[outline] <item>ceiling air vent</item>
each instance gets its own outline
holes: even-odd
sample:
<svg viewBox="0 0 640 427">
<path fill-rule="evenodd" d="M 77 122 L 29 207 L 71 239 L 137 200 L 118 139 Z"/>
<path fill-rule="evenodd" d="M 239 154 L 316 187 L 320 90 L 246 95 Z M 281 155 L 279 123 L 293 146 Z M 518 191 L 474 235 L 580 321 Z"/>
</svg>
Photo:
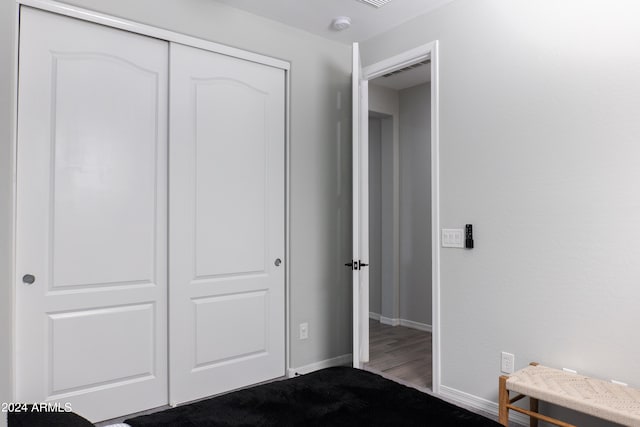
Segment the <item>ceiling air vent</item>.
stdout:
<svg viewBox="0 0 640 427">
<path fill-rule="evenodd" d="M 383 75 L 382 77 L 388 77 L 413 69 L 429 64 L 430 60 L 426 60 L 422 61 L 397 70 L 391 72 Z"/>
<path fill-rule="evenodd" d="M 377 8 L 379 8 L 390 2 L 392 0 L 359 0 L 360 2 L 368 4 Z"/>
</svg>

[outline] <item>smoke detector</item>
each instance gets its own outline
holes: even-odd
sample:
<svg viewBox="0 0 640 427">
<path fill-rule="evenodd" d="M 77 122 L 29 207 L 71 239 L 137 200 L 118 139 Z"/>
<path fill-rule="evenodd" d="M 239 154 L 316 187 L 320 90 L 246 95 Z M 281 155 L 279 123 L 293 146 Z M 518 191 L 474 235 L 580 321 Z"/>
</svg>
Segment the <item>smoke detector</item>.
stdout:
<svg viewBox="0 0 640 427">
<path fill-rule="evenodd" d="M 334 18 L 331 25 L 334 30 L 339 31 L 345 30 L 349 28 L 351 25 L 351 18 L 346 16 L 339 16 L 335 18 Z"/>
<path fill-rule="evenodd" d="M 360 2 L 368 4 L 377 8 L 379 8 L 390 2 L 392 0 L 359 0 Z"/>
</svg>

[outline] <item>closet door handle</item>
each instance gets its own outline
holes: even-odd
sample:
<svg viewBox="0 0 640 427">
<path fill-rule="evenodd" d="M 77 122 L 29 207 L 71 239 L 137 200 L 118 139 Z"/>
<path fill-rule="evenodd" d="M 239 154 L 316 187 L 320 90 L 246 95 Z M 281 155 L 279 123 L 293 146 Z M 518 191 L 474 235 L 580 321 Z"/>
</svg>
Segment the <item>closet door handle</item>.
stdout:
<svg viewBox="0 0 640 427">
<path fill-rule="evenodd" d="M 277 267 L 281 265 L 282 262 L 280 258 L 276 258 L 275 262 L 274 260 L 274 265 Z"/>
<path fill-rule="evenodd" d="M 36 278 L 35 277 L 34 275 L 29 274 L 25 274 L 22 279 L 23 283 L 30 285 L 34 283 Z"/>
</svg>

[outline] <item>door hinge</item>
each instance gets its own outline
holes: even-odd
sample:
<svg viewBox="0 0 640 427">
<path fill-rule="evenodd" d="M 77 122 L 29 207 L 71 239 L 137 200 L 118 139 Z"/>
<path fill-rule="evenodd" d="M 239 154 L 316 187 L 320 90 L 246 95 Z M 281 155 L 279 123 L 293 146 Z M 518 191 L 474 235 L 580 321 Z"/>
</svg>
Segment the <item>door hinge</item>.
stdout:
<svg viewBox="0 0 640 427">
<path fill-rule="evenodd" d="M 370 266 L 368 265 L 370 264 L 357 260 L 353 260 L 350 262 L 345 264 L 345 266 L 347 266 L 351 268 L 351 270 L 360 270 L 364 267 Z"/>
</svg>

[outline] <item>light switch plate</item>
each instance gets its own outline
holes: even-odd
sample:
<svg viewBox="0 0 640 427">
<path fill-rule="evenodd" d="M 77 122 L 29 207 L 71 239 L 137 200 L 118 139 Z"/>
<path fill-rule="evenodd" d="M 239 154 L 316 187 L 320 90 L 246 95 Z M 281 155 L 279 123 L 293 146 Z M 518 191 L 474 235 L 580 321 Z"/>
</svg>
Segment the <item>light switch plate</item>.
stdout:
<svg viewBox="0 0 640 427">
<path fill-rule="evenodd" d="M 459 248 L 464 248 L 464 229 L 442 229 L 442 235 L 441 237 L 442 247 Z"/>
</svg>

